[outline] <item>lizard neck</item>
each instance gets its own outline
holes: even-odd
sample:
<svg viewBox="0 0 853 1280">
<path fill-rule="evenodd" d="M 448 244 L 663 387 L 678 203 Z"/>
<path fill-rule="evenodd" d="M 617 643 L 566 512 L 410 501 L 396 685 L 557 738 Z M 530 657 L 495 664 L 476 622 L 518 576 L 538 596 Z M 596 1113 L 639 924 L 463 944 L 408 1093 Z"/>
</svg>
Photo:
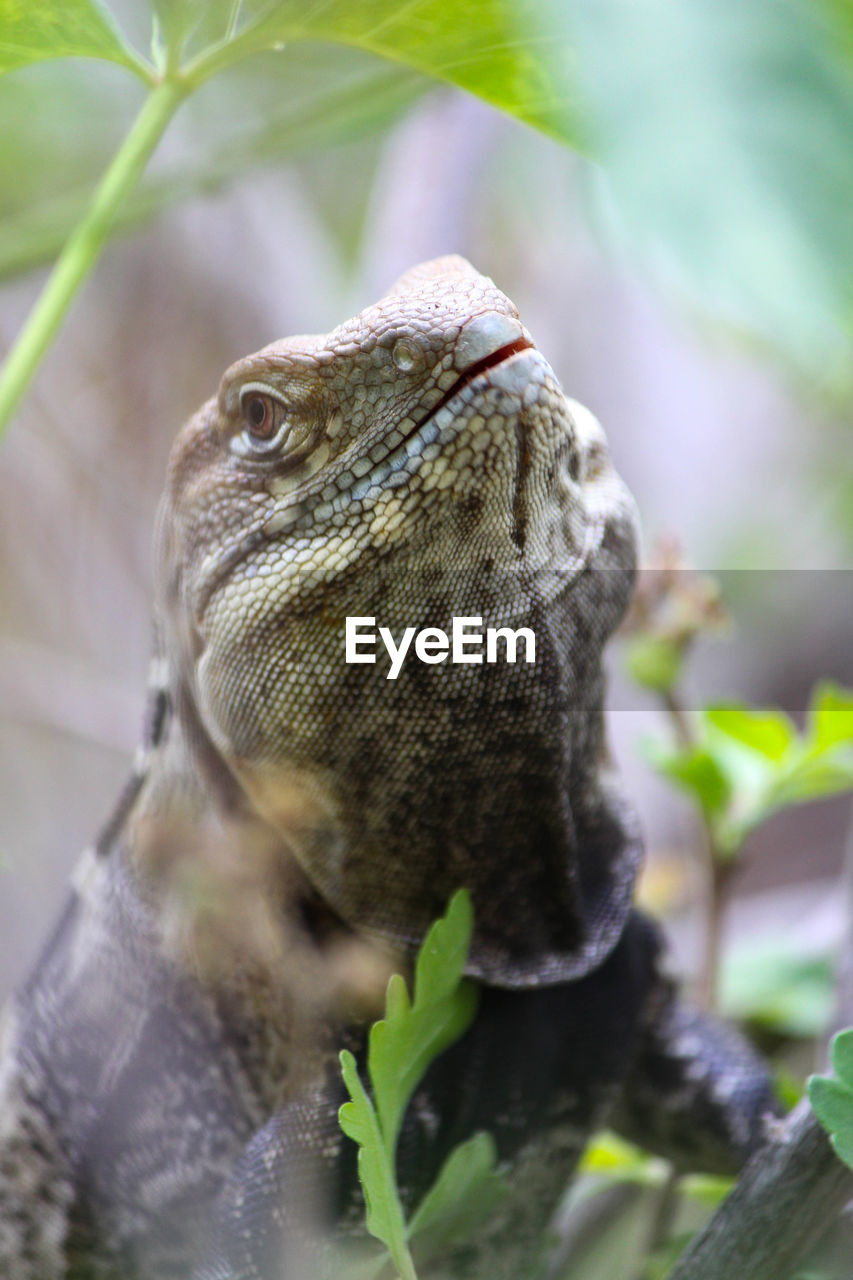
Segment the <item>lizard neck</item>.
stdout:
<svg viewBox="0 0 853 1280">
<path fill-rule="evenodd" d="M 278 833 L 253 810 L 197 719 L 192 700 L 179 680 L 152 688 L 147 726 L 134 775 L 97 848 L 105 892 L 120 897 L 159 954 L 181 974 L 198 981 L 212 1000 L 222 1003 L 248 1027 L 289 1027 L 330 1014 L 335 1017 L 378 1013 L 390 969 L 390 956 L 366 945 L 319 897 Z"/>
</svg>

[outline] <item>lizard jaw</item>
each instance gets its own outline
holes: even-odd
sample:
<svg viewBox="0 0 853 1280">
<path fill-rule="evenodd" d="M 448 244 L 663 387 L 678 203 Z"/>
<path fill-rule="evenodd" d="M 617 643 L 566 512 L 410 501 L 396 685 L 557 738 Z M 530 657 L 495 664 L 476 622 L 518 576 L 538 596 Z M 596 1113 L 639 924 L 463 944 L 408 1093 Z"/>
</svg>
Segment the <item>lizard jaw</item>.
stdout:
<svg viewBox="0 0 853 1280">
<path fill-rule="evenodd" d="M 510 359 L 514 355 L 526 350 L 534 350 L 534 344 L 528 339 L 522 336 L 475 361 L 462 371 L 456 381 L 447 391 L 412 432 L 414 434 L 439 413 L 442 408 L 480 375 Z"/>
</svg>

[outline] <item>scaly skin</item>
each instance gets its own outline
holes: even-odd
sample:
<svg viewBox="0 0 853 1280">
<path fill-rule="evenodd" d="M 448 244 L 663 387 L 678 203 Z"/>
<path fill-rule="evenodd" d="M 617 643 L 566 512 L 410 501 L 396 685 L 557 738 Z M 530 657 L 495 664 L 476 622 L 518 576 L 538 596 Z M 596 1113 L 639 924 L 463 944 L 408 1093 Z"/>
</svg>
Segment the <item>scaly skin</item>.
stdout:
<svg viewBox="0 0 853 1280">
<path fill-rule="evenodd" d="M 157 530 L 157 650 L 150 722 L 139 770 L 95 850 L 83 860 L 64 920 L 14 1010 L 3 1069 L 0 1132 L 0 1271 L 14 1280 L 89 1275 L 157 1280 L 188 1275 L 267 1277 L 306 1273 L 300 1217 L 354 1216 L 352 1156 L 335 1128 L 334 1048 L 345 1039 L 358 1048 L 364 1016 L 354 1008 L 394 950 L 405 963 L 456 887 L 470 888 L 476 920 L 469 972 L 483 984 L 480 1014 L 467 1036 L 435 1065 L 409 1117 L 401 1149 L 404 1180 L 414 1198 L 456 1140 L 490 1127 L 516 1193 L 472 1243 L 445 1260 L 455 1275 L 512 1276 L 533 1263 L 537 1239 L 591 1129 L 608 1116 L 686 1164 L 734 1168 L 756 1142 L 768 1091 L 762 1069 L 740 1042 L 683 1010 L 659 972 L 657 933 L 630 908 L 640 842 L 603 758 L 601 651 L 628 604 L 635 566 L 635 510 L 592 415 L 566 398 L 508 299 L 460 258 L 444 258 L 409 272 L 385 298 L 327 336 L 290 338 L 237 363 L 176 440 Z M 346 617 L 373 617 L 398 639 L 406 627 L 451 629 L 453 616 L 479 617 L 485 627 L 533 630 L 536 662 L 424 663 L 411 654 L 392 682 L 382 652 L 374 665 L 344 663 Z M 226 1180 L 214 1231 L 208 1217 Z"/>
</svg>

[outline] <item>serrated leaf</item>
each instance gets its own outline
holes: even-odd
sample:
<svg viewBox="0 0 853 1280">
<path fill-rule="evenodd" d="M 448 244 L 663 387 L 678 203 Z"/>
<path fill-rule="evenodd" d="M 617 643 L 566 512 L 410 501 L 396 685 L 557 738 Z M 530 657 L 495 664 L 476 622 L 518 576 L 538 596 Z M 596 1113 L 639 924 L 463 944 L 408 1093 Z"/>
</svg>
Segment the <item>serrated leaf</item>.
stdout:
<svg viewBox="0 0 853 1280">
<path fill-rule="evenodd" d="M 366 1201 L 368 1230 L 386 1245 L 404 1280 L 417 1280 L 406 1240 L 405 1222 L 397 1190 L 394 1165 L 396 1141 L 406 1104 L 433 1059 L 468 1027 L 476 1006 L 476 988 L 462 979 L 473 927 L 473 913 L 469 894 L 462 889 L 453 896 L 445 916 L 432 925 L 420 949 L 415 966 L 414 996 L 411 1002 L 403 977 L 393 974 L 387 989 L 385 1018 L 370 1029 L 367 1062 L 375 1101 L 371 1101 L 362 1084 L 353 1055 L 343 1050 L 340 1055 L 342 1075 L 351 1100 L 339 1110 L 339 1123 L 344 1133 L 359 1144 L 358 1169 Z M 485 1162 L 486 1155 L 494 1154 L 490 1139 L 483 1135 L 452 1154 L 446 1165 L 458 1195 L 469 1183 L 472 1208 L 477 1186 L 485 1197 L 493 1160 Z M 446 1187 L 434 1187 L 433 1208 L 424 1212 L 435 1228 L 442 1213 L 450 1217 Z"/>
<path fill-rule="evenodd" d="M 470 896 L 462 890 L 451 899 L 446 916 L 431 927 L 420 950 L 416 963 L 413 1000 L 410 1004 L 404 981 L 398 974 L 389 981 L 385 1018 L 373 1025 L 370 1032 L 368 1064 L 378 1116 L 388 1156 L 392 1158 L 404 1112 L 412 1093 L 435 1057 L 458 1038 L 470 1024 L 476 1011 L 477 993 L 475 985 L 463 980 L 463 971 L 470 944 L 473 920 Z"/>
<path fill-rule="evenodd" d="M 743 706 L 728 705 L 708 708 L 703 714 L 705 722 L 714 729 L 770 760 L 779 761 L 789 752 L 796 739 L 796 730 L 790 719 L 781 712 L 773 710 L 753 710 Z"/>
<path fill-rule="evenodd" d="M 853 692 L 829 681 L 818 684 L 814 692 L 809 710 L 806 748 L 821 751 L 843 744 L 853 744 Z"/>
<path fill-rule="evenodd" d="M 496 1173 L 496 1151 L 493 1139 L 487 1133 L 480 1133 L 455 1148 L 443 1165 L 437 1178 L 420 1203 L 410 1222 L 409 1239 L 419 1247 L 416 1255 L 421 1262 L 436 1246 L 443 1246 L 459 1238 L 470 1238 L 482 1221 L 491 1214 L 507 1191 L 506 1182 Z"/>
<path fill-rule="evenodd" d="M 92 0 L 0 0 L 0 74 L 42 60 L 69 57 L 97 58 L 121 64 L 137 71 L 144 69 L 144 63 L 122 39 L 110 15 Z"/>
<path fill-rule="evenodd" d="M 404 1218 L 397 1193 L 393 1170 L 388 1159 L 374 1108 L 361 1081 L 354 1056 L 346 1049 L 339 1054 L 342 1076 L 352 1101 L 340 1107 L 338 1114 L 339 1123 L 344 1133 L 359 1145 L 358 1172 L 366 1203 L 366 1225 L 369 1232 L 387 1247 L 396 1264 L 402 1271 L 408 1254 Z"/>
<path fill-rule="evenodd" d="M 849 1167 L 853 1168 L 853 1091 L 833 1077 L 813 1076 L 808 1083 L 808 1097 L 817 1118 L 829 1135 L 833 1146 L 839 1156 Z"/>
</svg>

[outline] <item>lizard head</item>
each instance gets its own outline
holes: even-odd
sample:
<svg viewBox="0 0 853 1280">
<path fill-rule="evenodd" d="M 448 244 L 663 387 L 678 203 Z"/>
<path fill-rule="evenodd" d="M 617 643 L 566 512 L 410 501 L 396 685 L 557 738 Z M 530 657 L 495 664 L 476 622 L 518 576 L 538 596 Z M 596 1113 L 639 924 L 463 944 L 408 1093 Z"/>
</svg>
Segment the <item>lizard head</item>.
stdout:
<svg viewBox="0 0 853 1280">
<path fill-rule="evenodd" d="M 349 923 L 404 946 L 416 944 L 456 887 L 471 888 L 478 922 L 471 968 L 491 980 L 530 983 L 572 976 L 596 964 L 618 938 L 630 898 L 637 849 L 601 778 L 601 649 L 627 606 L 636 556 L 633 501 L 611 467 L 603 434 L 592 414 L 567 399 L 509 299 L 461 258 L 449 257 L 414 268 L 381 300 L 327 335 L 290 337 L 236 363 L 224 375 L 219 391 L 182 430 L 173 451 L 160 521 L 160 614 L 173 683 L 181 685 L 195 735 L 210 741 L 255 811 L 272 826 L 327 901 Z M 476 618 L 500 635 L 525 628 L 535 636 L 535 661 L 474 660 L 434 642 L 458 617 Z M 434 630 L 389 679 L 389 661 L 381 647 L 347 663 L 347 617 L 385 627 L 397 646 L 408 628 Z"/>
</svg>

